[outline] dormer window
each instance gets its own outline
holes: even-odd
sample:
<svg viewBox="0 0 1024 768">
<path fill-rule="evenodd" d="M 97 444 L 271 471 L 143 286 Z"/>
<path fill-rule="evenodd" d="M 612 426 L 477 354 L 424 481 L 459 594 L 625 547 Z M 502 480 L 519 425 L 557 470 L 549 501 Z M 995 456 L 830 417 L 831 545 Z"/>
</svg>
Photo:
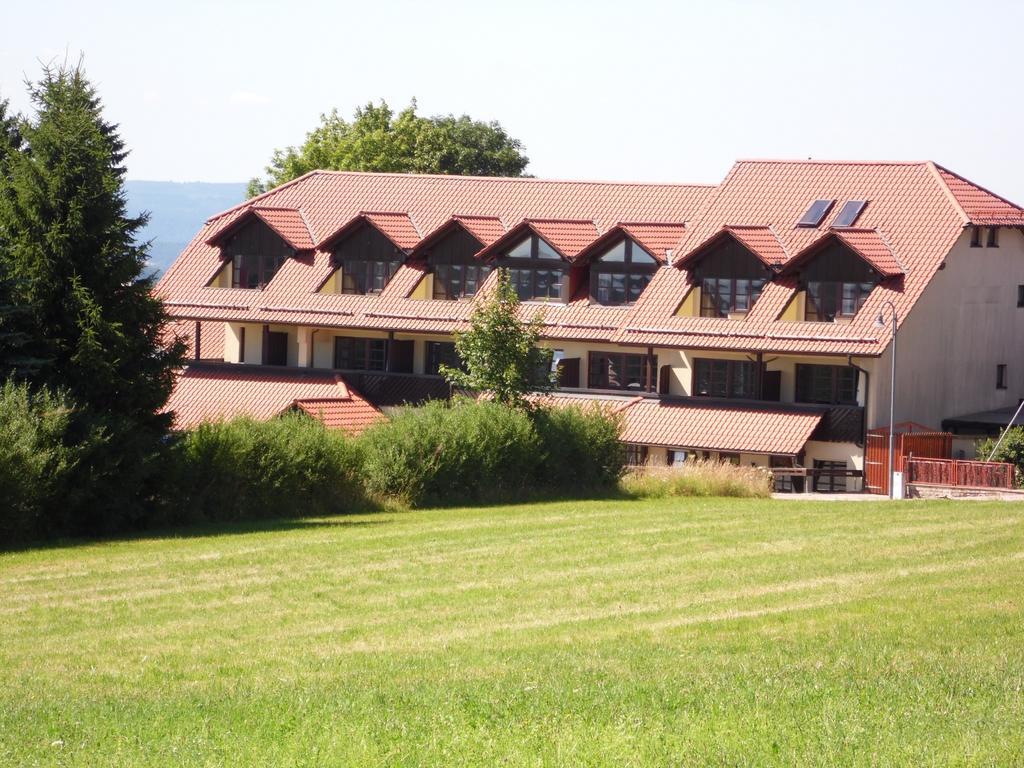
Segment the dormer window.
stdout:
<svg viewBox="0 0 1024 768">
<path fill-rule="evenodd" d="M 270 282 L 282 265 L 295 252 L 275 232 L 259 219 L 253 219 L 228 238 L 224 244 L 222 254 L 231 261 L 231 286 L 235 288 L 262 289 Z"/>
<path fill-rule="evenodd" d="M 343 294 L 378 294 L 383 291 L 387 284 L 404 261 L 405 254 L 374 227 L 365 224 L 344 240 L 333 252 L 334 263 L 341 270 L 342 278 L 341 285 Z"/>
<path fill-rule="evenodd" d="M 569 266 L 561 256 L 542 238 L 534 234 L 527 237 L 510 250 L 499 260 L 499 264 L 508 269 L 511 284 L 516 291 L 521 301 L 556 301 L 565 302 L 568 298 L 568 276 Z"/>
<path fill-rule="evenodd" d="M 807 285 L 806 308 L 805 319 L 809 321 L 826 322 L 834 322 L 836 318 L 853 317 L 859 310 L 875 285 L 870 282 L 861 283 L 822 281 L 809 281 Z"/>
<path fill-rule="evenodd" d="M 858 312 L 881 277 L 875 269 L 843 243 L 836 240 L 823 247 L 801 270 L 801 283 L 806 288 L 805 320 L 816 322 L 833 322 L 841 318 L 852 318 Z"/>
<path fill-rule="evenodd" d="M 590 299 L 604 305 L 625 305 L 635 303 L 657 270 L 658 262 L 637 243 L 629 238 L 625 238 L 593 261 L 591 265 L 590 286 Z"/>
<path fill-rule="evenodd" d="M 462 228 L 456 228 L 430 248 L 427 258 L 432 267 L 433 275 L 433 300 L 454 300 L 474 296 L 490 272 L 490 266 L 475 259 L 474 255 L 481 249 L 482 245 L 478 240 Z"/>
<path fill-rule="evenodd" d="M 716 278 L 710 277 L 701 279 L 701 317 L 727 317 L 731 314 L 744 313 L 750 309 L 759 297 L 767 280 L 763 278 Z"/>
</svg>

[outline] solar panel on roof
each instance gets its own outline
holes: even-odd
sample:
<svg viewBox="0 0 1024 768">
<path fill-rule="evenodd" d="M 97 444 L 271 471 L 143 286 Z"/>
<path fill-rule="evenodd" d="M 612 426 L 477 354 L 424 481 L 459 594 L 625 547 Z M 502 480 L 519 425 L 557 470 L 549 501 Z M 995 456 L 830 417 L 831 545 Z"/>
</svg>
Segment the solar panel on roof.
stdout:
<svg viewBox="0 0 1024 768">
<path fill-rule="evenodd" d="M 835 227 L 852 227 L 868 202 L 864 200 L 850 200 L 844 203 L 832 226 Z"/>
<path fill-rule="evenodd" d="M 797 224 L 798 227 L 817 227 L 834 204 L 834 200 L 819 199 L 814 201 Z"/>
</svg>

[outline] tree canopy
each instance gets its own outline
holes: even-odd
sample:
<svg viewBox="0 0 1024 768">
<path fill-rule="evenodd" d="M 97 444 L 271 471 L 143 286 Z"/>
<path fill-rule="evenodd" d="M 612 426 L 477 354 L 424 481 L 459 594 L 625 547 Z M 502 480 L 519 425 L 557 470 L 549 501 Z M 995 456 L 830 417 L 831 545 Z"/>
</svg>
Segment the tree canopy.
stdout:
<svg viewBox="0 0 1024 768">
<path fill-rule="evenodd" d="M 101 102 L 80 66 L 44 69 L 42 78 L 28 88 L 36 113 L 13 124 L 0 111 L 0 137 L 8 137 L 0 175 L 0 280 L 4 293 L 0 305 L 17 307 L 17 315 L 24 319 L 17 337 L 0 335 L 0 343 L 17 344 L 17 356 L 50 362 L 30 372 L 30 383 L 65 390 L 79 405 L 140 421 L 151 421 L 170 393 L 173 367 L 181 363 L 183 348 L 179 344 L 164 345 L 162 335 L 167 318 L 161 303 L 151 294 L 152 281 L 142 275 L 146 265 L 146 246 L 135 242 L 146 217 L 128 217 L 123 187 L 125 148 L 115 126 L 103 118 Z"/>
<path fill-rule="evenodd" d="M 441 372 L 452 385 L 490 394 L 498 402 L 516 408 L 527 408 L 526 394 L 551 391 L 556 382 L 556 376 L 551 371 L 552 351 L 539 347 L 542 319 L 538 313 L 526 324 L 517 317 L 520 300 L 511 284 L 506 269 L 499 269 L 494 291 L 478 305 L 470 320 L 470 330 L 455 334 L 456 349 L 465 371 L 441 365 Z"/>
<path fill-rule="evenodd" d="M 356 109 L 352 121 L 345 120 L 336 109 L 321 116 L 320 125 L 310 132 L 301 146 L 275 150 L 264 179 L 253 178 L 249 185 L 250 197 L 316 169 L 493 176 L 522 176 L 528 163 L 521 142 L 509 136 L 498 122 L 473 121 L 468 115 L 423 117 L 416 114 L 416 100 L 396 115 L 386 102 L 370 103 Z"/>
</svg>

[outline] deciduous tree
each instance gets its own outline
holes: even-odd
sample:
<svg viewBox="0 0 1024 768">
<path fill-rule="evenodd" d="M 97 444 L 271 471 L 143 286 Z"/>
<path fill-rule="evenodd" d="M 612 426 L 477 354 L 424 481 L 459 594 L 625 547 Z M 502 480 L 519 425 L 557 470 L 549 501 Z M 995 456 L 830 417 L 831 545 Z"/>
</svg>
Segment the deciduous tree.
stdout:
<svg viewBox="0 0 1024 768">
<path fill-rule="evenodd" d="M 528 158 L 522 154 L 522 143 L 508 135 L 499 123 L 474 121 L 468 115 L 423 117 L 416 114 L 416 103 L 395 114 L 385 101 L 377 105 L 370 103 L 357 109 L 351 123 L 341 117 L 336 109 L 321 116 L 320 125 L 310 132 L 301 146 L 275 150 L 265 179 L 254 178 L 249 183 L 249 195 L 255 195 L 316 169 L 494 176 L 521 176 L 528 163 Z"/>
<path fill-rule="evenodd" d="M 538 313 L 525 323 L 518 318 L 519 298 L 511 285 L 506 269 L 498 271 L 496 284 L 491 294 L 483 298 L 471 317 L 470 330 L 455 334 L 456 349 L 465 371 L 441 365 L 441 372 L 452 385 L 486 393 L 499 402 L 514 408 L 528 408 L 527 393 L 551 391 L 556 382 L 556 376 L 551 371 L 552 351 L 539 347 L 542 318 Z"/>
</svg>

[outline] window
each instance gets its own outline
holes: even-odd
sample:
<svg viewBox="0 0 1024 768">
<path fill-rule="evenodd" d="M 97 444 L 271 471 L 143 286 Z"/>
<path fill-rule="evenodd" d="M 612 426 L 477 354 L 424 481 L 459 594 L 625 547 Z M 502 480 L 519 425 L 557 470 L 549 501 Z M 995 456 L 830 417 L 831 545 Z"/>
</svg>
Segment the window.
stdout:
<svg viewBox="0 0 1024 768">
<path fill-rule="evenodd" d="M 866 205 L 868 201 L 860 200 L 849 200 L 844 204 L 833 223 L 833 227 L 852 227 Z"/>
<path fill-rule="evenodd" d="M 376 294 L 382 292 L 403 261 L 398 259 L 390 261 L 370 260 L 350 260 L 345 262 L 342 273 L 343 277 L 342 292 L 346 294 Z"/>
<path fill-rule="evenodd" d="M 287 257 L 283 252 L 265 253 L 261 254 L 257 253 L 237 253 L 233 256 L 232 267 L 232 287 L 237 288 L 262 289 L 270 282 Z"/>
<path fill-rule="evenodd" d="M 853 317 L 863 305 L 874 286 L 868 282 L 862 283 L 811 281 L 807 283 L 805 319 L 809 321 L 826 322 L 833 322 L 836 317 Z"/>
<path fill-rule="evenodd" d="M 757 300 L 766 282 L 766 279 L 726 278 L 715 278 L 707 277 L 701 281 L 701 317 L 727 317 L 730 313 L 747 312 Z"/>
<path fill-rule="evenodd" d="M 835 201 L 833 200 L 820 199 L 814 201 L 797 224 L 798 227 L 818 227 L 821 222 L 832 207 Z"/>
<path fill-rule="evenodd" d="M 996 389 L 1008 389 L 1007 376 L 1007 364 L 997 364 L 997 376 Z"/>
<path fill-rule="evenodd" d="M 629 354 L 598 352 L 590 352 L 588 363 L 588 387 L 592 389 L 625 389 L 637 391 L 652 389 L 654 385 L 654 372 L 657 367 L 657 358 L 639 354 Z"/>
<path fill-rule="evenodd" d="M 982 227 L 973 226 L 971 229 L 971 238 L 970 247 L 975 248 L 980 248 L 982 244 Z"/>
<path fill-rule="evenodd" d="M 1018 285 L 1018 289 L 1017 308 L 1024 308 L 1024 285 Z"/>
<path fill-rule="evenodd" d="M 334 364 L 335 368 L 347 370 L 358 370 L 381 371 L 385 370 L 386 364 L 386 349 L 387 343 L 385 339 L 378 339 L 343 337 L 335 337 Z"/>
<path fill-rule="evenodd" d="M 440 374 L 440 366 L 444 365 L 453 368 L 465 370 L 465 367 L 458 355 L 454 342 L 427 342 L 426 349 L 427 353 L 426 368 L 426 374 L 436 375 Z"/>
<path fill-rule="evenodd" d="M 522 241 L 505 255 L 499 263 L 508 269 L 511 284 L 521 301 L 544 300 L 566 301 L 568 297 L 568 265 L 554 249 L 541 238 L 535 235 L 531 235 Z"/>
<path fill-rule="evenodd" d="M 240 327 L 239 340 L 239 362 L 244 364 L 245 360 L 246 329 L 245 326 Z"/>
<path fill-rule="evenodd" d="M 698 358 L 694 360 L 693 396 L 751 399 L 756 399 L 756 364 L 750 361 L 734 360 L 719 360 Z"/>
<path fill-rule="evenodd" d="M 606 305 L 622 305 L 635 303 L 657 270 L 658 262 L 638 244 L 627 238 L 614 245 L 591 264 L 590 293 L 591 300 Z"/>
<path fill-rule="evenodd" d="M 510 268 L 509 275 L 511 284 L 521 301 L 542 300 L 560 300 L 563 295 L 563 285 L 567 274 L 562 270 L 554 269 Z"/>
<path fill-rule="evenodd" d="M 626 465 L 631 467 L 642 466 L 646 464 L 648 456 L 648 451 L 647 446 L 628 444 L 626 446 Z"/>
<path fill-rule="evenodd" d="M 373 226 L 365 225 L 342 241 L 333 254 L 334 263 L 342 269 L 342 294 L 379 294 L 384 288 L 404 261 L 405 254 Z"/>
<path fill-rule="evenodd" d="M 857 405 L 858 370 L 848 366 L 840 366 L 796 364 L 796 402 L 838 405 Z"/>
<path fill-rule="evenodd" d="M 998 227 L 989 227 L 988 230 L 988 235 L 986 243 L 986 247 L 993 248 L 998 248 Z"/>
<path fill-rule="evenodd" d="M 434 300 L 447 300 L 474 296 L 477 291 L 490 272 L 490 266 L 479 264 L 470 265 L 464 264 L 439 264 L 434 267 L 433 296 Z"/>
<path fill-rule="evenodd" d="M 836 461 L 814 460 L 813 465 L 814 472 L 813 485 L 813 490 L 819 492 L 847 492 L 846 462 Z"/>
<path fill-rule="evenodd" d="M 720 463 L 725 464 L 727 463 L 736 466 L 740 466 L 740 457 L 739 453 L 719 452 L 718 457 Z"/>
<path fill-rule="evenodd" d="M 687 451 L 679 449 L 667 449 L 666 462 L 668 466 L 680 466 L 684 464 L 688 457 Z"/>
<path fill-rule="evenodd" d="M 792 492 L 794 489 L 793 475 L 784 472 L 778 473 L 773 473 L 773 478 L 774 490 L 777 492 Z M 789 456 L 773 455 L 769 457 L 769 467 L 774 470 L 777 469 L 788 469 L 794 466 L 793 458 Z"/>
</svg>

